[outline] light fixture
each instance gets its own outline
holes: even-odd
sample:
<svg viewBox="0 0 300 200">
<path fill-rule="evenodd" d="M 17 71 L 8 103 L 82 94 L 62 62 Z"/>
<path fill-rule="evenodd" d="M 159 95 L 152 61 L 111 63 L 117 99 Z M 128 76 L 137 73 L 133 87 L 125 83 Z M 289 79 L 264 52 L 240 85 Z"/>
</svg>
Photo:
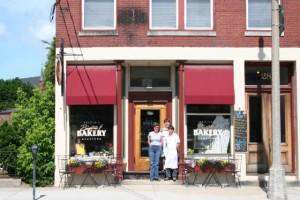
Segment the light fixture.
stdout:
<svg viewBox="0 0 300 200">
<path fill-rule="evenodd" d="M 145 113 L 149 116 L 155 115 L 154 114 L 154 112 L 152 111 L 148 111 Z"/>
</svg>

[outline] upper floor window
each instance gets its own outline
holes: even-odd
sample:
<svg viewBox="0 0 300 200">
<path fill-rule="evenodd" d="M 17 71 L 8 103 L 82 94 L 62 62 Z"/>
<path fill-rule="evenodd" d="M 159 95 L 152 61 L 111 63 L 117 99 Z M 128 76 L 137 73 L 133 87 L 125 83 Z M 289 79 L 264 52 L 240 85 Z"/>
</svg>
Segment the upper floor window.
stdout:
<svg viewBox="0 0 300 200">
<path fill-rule="evenodd" d="M 211 29 L 212 27 L 212 0 L 185 0 L 185 28 L 188 29 Z"/>
<path fill-rule="evenodd" d="M 247 0 L 247 29 L 264 29 L 271 30 L 272 16 L 272 0 Z"/>
<path fill-rule="evenodd" d="M 178 0 L 150 0 L 150 27 L 153 29 L 176 29 L 178 25 L 177 24 L 178 9 L 177 5 Z"/>
<path fill-rule="evenodd" d="M 173 30 L 182 29 L 212 29 L 212 10 L 213 0 L 150 0 L 150 29 L 169 29 Z M 184 15 L 179 15 L 179 13 L 184 13 Z"/>
<path fill-rule="evenodd" d="M 116 8 L 116 0 L 82 0 L 83 2 L 83 8 L 82 6 L 83 12 L 83 29 L 115 29 L 116 27 L 116 16 L 115 12 Z"/>
</svg>

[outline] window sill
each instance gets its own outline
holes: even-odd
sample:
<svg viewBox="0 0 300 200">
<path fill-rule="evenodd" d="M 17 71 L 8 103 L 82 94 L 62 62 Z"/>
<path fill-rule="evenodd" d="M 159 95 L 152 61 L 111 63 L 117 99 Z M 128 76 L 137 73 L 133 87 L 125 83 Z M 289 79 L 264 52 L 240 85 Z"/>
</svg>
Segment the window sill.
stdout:
<svg viewBox="0 0 300 200">
<path fill-rule="evenodd" d="M 216 36 L 216 32 L 214 31 L 148 31 L 147 34 L 147 36 L 195 36 L 210 37 L 214 37 Z"/>
<path fill-rule="evenodd" d="M 80 33 L 79 31 L 79 36 L 118 36 L 118 32 L 116 31 L 97 31 L 89 32 L 81 31 Z"/>
<path fill-rule="evenodd" d="M 270 31 L 263 31 L 265 32 L 261 31 L 246 31 L 245 34 L 246 37 L 254 37 L 261 36 L 270 37 L 272 36 L 272 32 Z"/>
</svg>

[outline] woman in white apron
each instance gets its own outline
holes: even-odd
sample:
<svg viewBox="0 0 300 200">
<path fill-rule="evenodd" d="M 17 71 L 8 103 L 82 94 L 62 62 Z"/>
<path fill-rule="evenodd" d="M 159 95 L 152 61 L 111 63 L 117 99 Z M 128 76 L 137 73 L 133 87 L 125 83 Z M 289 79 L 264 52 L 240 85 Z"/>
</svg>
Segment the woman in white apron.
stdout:
<svg viewBox="0 0 300 200">
<path fill-rule="evenodd" d="M 165 156 L 165 162 L 164 167 L 166 171 L 166 176 L 165 180 L 169 180 L 173 179 L 173 181 L 176 181 L 177 179 L 178 163 L 178 149 L 180 144 L 180 140 L 178 134 L 176 133 L 174 133 L 174 128 L 171 124 L 169 127 L 169 133 L 168 135 L 164 137 L 163 147 L 163 151 Z"/>
</svg>

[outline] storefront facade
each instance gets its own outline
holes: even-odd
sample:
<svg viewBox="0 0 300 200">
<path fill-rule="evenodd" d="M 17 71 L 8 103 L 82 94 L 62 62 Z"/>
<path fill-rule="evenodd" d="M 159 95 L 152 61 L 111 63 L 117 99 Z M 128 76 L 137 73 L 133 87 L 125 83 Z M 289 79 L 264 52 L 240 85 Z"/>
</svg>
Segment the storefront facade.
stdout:
<svg viewBox="0 0 300 200">
<path fill-rule="evenodd" d="M 196 158 L 211 157 L 225 158 L 234 155 L 242 155 L 242 164 L 241 181 L 256 181 L 262 178 L 268 181 L 268 170 L 272 164 L 271 157 L 272 132 L 271 127 L 271 49 L 269 45 L 270 37 L 260 33 L 267 45 L 257 46 L 257 41 L 253 42 L 251 36 L 246 37 L 250 45 L 228 45 L 222 46 L 214 30 L 198 36 L 176 35 L 161 36 L 163 31 L 154 33 L 149 30 L 143 37 L 145 41 L 153 42 L 152 46 L 139 43 L 135 45 L 115 45 L 113 40 L 106 39 L 113 37 L 112 33 L 107 31 L 108 36 L 96 35 L 78 28 L 80 35 L 76 38 L 83 46 L 70 46 L 63 29 L 58 29 L 57 55 L 63 50 L 64 54 L 60 59 L 61 68 L 57 68 L 59 81 L 56 85 L 56 120 L 55 155 L 77 155 L 75 145 L 83 142 L 86 155 L 96 155 L 105 152 L 121 155 L 124 173 L 149 171 L 147 136 L 154 122 L 159 122 L 163 127 L 163 119 L 170 118 L 181 140 L 180 154 L 184 156 L 195 156 Z M 299 162 L 300 158 L 297 147 L 300 142 L 298 135 L 300 123 L 296 113 L 299 113 L 299 86 L 300 48 L 296 47 L 280 48 L 280 62 L 281 80 L 280 84 L 281 112 L 281 152 L 282 164 L 286 172 L 288 181 L 299 182 Z M 88 39 L 97 43 L 99 38 L 107 41 L 110 45 L 100 44 L 89 47 Z M 199 39 L 199 44 L 189 43 L 192 37 Z M 158 45 L 153 41 L 163 42 L 166 37 L 166 45 Z M 56 171 L 55 184 L 59 181 L 58 171 Z M 125 30 L 121 23 L 119 35 Z M 58 10 L 60 22 L 62 22 L 62 14 Z M 226 41 L 231 44 L 235 37 Z M 212 45 L 213 40 L 221 45 Z M 65 39 L 65 43 L 60 43 L 60 39 Z M 138 29 L 136 34 L 141 34 Z M 170 41 L 174 37 L 176 41 Z"/>
</svg>

